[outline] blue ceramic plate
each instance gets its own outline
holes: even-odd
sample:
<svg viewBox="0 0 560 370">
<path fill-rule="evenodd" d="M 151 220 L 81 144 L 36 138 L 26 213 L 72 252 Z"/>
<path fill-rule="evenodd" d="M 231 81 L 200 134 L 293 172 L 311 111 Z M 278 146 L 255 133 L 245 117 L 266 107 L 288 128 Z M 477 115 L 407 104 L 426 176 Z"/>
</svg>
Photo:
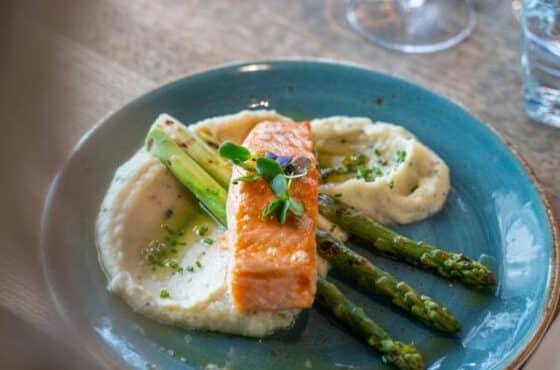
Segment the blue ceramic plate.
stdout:
<svg viewBox="0 0 560 370">
<path fill-rule="evenodd" d="M 382 267 L 450 307 L 464 326 L 458 336 L 446 336 L 429 330 L 377 299 L 358 292 L 342 281 L 341 288 L 399 340 L 416 343 L 431 369 L 488 369 L 514 367 L 522 363 L 538 343 L 552 317 L 558 294 L 558 247 L 547 205 L 531 173 L 500 138 L 470 114 L 453 103 L 422 88 L 392 77 L 348 65 L 302 61 L 280 61 L 232 65 L 197 74 L 163 86 L 135 100 L 107 118 L 84 137 L 53 182 L 44 212 L 41 249 L 46 275 L 53 297 L 62 315 L 87 349 L 103 362 L 126 368 L 201 369 L 210 363 L 231 369 L 356 369 L 385 368 L 378 355 L 320 312 L 313 310 L 303 313 L 293 329 L 259 341 L 247 338 L 202 332 L 191 332 L 158 324 L 132 312 L 123 302 L 105 290 L 106 280 L 99 267 L 94 244 L 94 222 L 100 203 L 115 170 L 141 146 L 148 127 L 159 113 L 166 112 L 187 123 L 244 109 L 273 109 L 297 119 L 339 115 L 364 116 L 403 125 L 439 154 L 450 166 L 452 177 L 452 190 L 444 208 L 440 213 L 426 221 L 398 228 L 403 234 L 484 260 L 491 265 L 499 280 L 499 288 L 492 294 L 483 294 L 449 282 L 418 269 L 374 255 L 356 246 Z"/>
</svg>

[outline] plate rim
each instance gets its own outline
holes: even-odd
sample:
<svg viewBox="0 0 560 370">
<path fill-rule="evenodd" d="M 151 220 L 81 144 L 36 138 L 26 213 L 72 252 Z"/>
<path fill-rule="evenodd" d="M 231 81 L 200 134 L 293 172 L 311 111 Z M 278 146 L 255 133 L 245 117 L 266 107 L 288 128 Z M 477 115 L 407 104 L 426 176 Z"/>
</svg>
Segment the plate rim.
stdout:
<svg viewBox="0 0 560 370">
<path fill-rule="evenodd" d="M 506 365 L 505 369 L 516 369 L 527 362 L 544 337 L 548 329 L 556 317 L 557 306 L 560 300 L 560 227 L 557 222 L 548 196 L 533 167 L 521 153 L 517 147 L 494 128 L 454 99 L 442 95 L 418 83 L 409 81 L 397 75 L 378 71 L 365 65 L 349 61 L 336 60 L 327 58 L 287 57 L 274 59 L 240 60 L 216 65 L 209 68 L 202 68 L 196 69 L 189 73 L 172 75 L 157 82 L 155 86 L 137 95 L 118 108 L 110 110 L 85 131 L 70 150 L 50 181 L 45 197 L 40 217 L 38 252 L 43 277 L 46 283 L 49 297 L 63 323 L 78 337 L 82 337 L 66 315 L 52 283 L 46 262 L 48 258 L 46 237 L 48 226 L 48 215 L 61 177 L 68 167 L 73 157 L 82 147 L 90 136 L 102 126 L 106 124 L 113 116 L 126 109 L 139 100 L 151 94 L 197 76 L 253 65 L 272 65 L 272 68 L 291 64 L 296 65 L 301 64 L 329 66 L 336 68 L 342 67 L 355 69 L 365 73 L 389 78 L 427 94 L 450 103 L 467 115 L 473 118 L 511 152 L 535 187 L 546 214 L 550 227 L 551 234 L 552 262 L 547 301 L 538 325 L 523 349 L 514 356 Z M 97 354 L 91 352 L 89 348 L 85 351 L 93 357 L 99 359 Z M 111 351 L 111 357 L 116 360 L 117 354 Z M 118 361 L 122 364 L 122 358 Z"/>
</svg>

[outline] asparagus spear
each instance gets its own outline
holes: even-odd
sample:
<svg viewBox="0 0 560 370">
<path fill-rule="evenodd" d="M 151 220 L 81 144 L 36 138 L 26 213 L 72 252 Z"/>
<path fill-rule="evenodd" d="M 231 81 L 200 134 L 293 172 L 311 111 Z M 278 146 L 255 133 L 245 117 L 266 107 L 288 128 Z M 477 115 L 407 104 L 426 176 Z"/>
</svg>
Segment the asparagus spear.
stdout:
<svg viewBox="0 0 560 370">
<path fill-rule="evenodd" d="M 319 194 L 319 207 L 320 213 L 346 231 L 371 242 L 372 247 L 378 251 L 391 255 L 414 265 L 418 265 L 435 271 L 445 278 L 451 278 L 476 287 L 488 287 L 496 284 L 495 278 L 490 269 L 462 254 L 447 252 L 421 241 L 414 241 L 393 231 L 369 218 L 353 208 L 325 194 Z"/>
<path fill-rule="evenodd" d="M 217 182 L 186 153 L 179 147 L 177 143 L 168 136 L 161 128 L 153 127 L 149 132 L 146 139 L 146 146 L 147 150 L 164 164 L 182 184 L 186 186 L 208 209 L 216 218 L 221 224 L 226 225 L 226 211 L 225 207 L 227 194 L 226 190 Z"/>
<path fill-rule="evenodd" d="M 316 302 L 329 311 L 339 320 L 347 326 L 371 346 L 381 353 L 384 361 L 393 365 L 401 369 L 406 369 L 415 370 L 424 368 L 423 359 L 413 344 L 407 344 L 392 340 L 388 333 L 386 332 L 371 319 L 367 315 L 362 308 L 356 305 L 346 298 L 335 285 L 320 277 L 317 282 L 317 291 Z"/>
<path fill-rule="evenodd" d="M 460 324 L 448 309 L 440 305 L 429 297 L 419 294 L 405 282 L 397 280 L 390 274 L 375 266 L 364 257 L 358 254 L 324 231 L 317 231 L 316 236 L 318 253 L 334 267 L 346 273 L 362 288 L 390 298 L 393 304 L 408 312 L 413 316 L 429 326 L 447 332 L 457 332 L 460 328 Z"/>
<path fill-rule="evenodd" d="M 161 114 L 154 126 L 167 133 L 169 137 L 173 139 L 193 159 L 226 190 L 228 187 L 231 175 L 231 167 L 229 163 L 217 154 L 216 150 L 208 145 L 197 135 L 186 128 L 177 121 L 168 115 Z"/>
</svg>

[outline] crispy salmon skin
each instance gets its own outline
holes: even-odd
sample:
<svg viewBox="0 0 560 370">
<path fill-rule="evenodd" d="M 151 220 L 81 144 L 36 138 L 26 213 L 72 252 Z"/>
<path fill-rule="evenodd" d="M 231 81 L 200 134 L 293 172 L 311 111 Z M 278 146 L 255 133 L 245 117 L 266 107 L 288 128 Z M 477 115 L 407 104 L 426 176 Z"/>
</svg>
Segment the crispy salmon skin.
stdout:
<svg viewBox="0 0 560 370">
<path fill-rule="evenodd" d="M 266 181 L 262 179 L 250 182 L 231 183 L 227 202 L 228 234 L 229 244 L 233 250 L 230 276 L 230 289 L 234 306 L 239 311 L 279 310 L 310 307 L 314 300 L 316 279 L 316 254 L 315 233 L 318 215 L 318 193 L 319 183 L 316 162 L 312 147 L 311 131 L 309 122 L 280 122 L 264 121 L 255 126 L 246 138 L 243 145 L 253 152 L 268 151 L 282 156 L 307 157 L 312 163 L 306 176 L 293 180 L 289 191 L 291 196 L 300 201 L 304 206 L 305 211 L 301 217 L 289 216 L 286 224 L 280 224 L 274 216 L 262 219 L 262 211 L 275 197 Z M 234 166 L 232 178 L 246 175 L 246 171 Z"/>
</svg>

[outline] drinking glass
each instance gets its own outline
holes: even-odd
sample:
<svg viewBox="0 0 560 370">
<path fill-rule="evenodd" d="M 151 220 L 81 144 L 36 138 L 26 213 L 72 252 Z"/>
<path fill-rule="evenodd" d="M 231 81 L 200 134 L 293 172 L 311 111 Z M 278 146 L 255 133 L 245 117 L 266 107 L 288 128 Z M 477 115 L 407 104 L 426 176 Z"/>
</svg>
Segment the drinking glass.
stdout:
<svg viewBox="0 0 560 370">
<path fill-rule="evenodd" d="M 520 15 L 523 45 L 522 49 L 523 87 L 525 108 L 527 115 L 534 120 L 554 126 L 560 127 L 560 0 L 523 0 Z"/>
<path fill-rule="evenodd" d="M 346 16 L 352 28 L 372 42 L 390 49 L 411 53 L 425 53 L 439 51 L 453 46 L 465 39 L 472 31 L 476 23 L 476 17 L 471 0 L 346 0 Z"/>
</svg>

